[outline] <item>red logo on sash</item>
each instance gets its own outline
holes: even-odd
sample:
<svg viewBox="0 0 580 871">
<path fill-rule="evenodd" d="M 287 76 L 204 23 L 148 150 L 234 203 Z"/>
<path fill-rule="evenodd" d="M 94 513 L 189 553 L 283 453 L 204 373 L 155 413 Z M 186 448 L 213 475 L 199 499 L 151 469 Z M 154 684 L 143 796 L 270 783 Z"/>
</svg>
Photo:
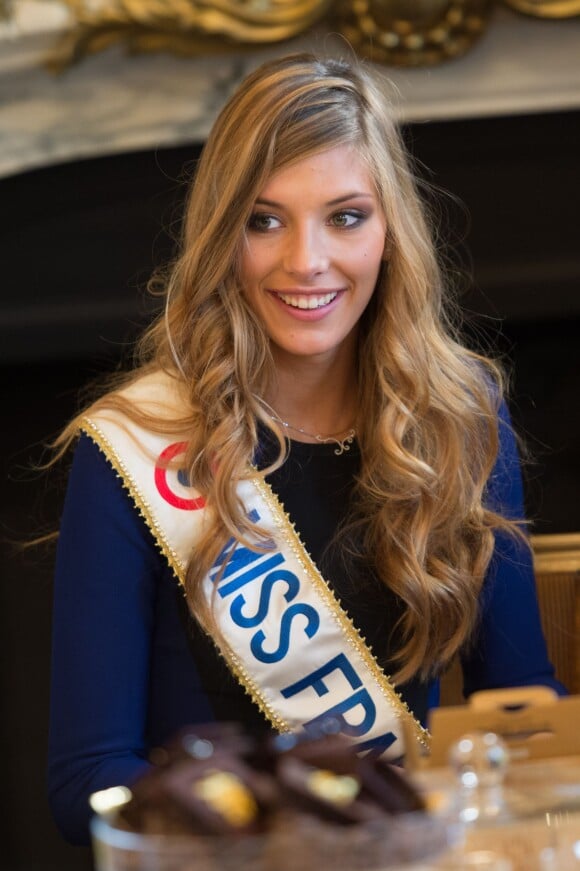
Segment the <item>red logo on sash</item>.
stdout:
<svg viewBox="0 0 580 871">
<path fill-rule="evenodd" d="M 168 481 L 168 469 L 164 466 L 180 454 L 185 453 L 187 446 L 187 442 L 178 442 L 170 445 L 163 450 L 159 456 L 158 462 L 155 467 L 154 478 L 157 489 L 163 499 L 174 507 L 183 510 L 200 510 L 206 505 L 203 497 L 185 498 L 177 494 L 171 487 Z M 189 483 L 181 480 L 182 470 L 178 470 L 176 476 L 173 472 L 172 477 L 176 478 L 178 483 L 184 487 L 190 487 Z"/>
</svg>

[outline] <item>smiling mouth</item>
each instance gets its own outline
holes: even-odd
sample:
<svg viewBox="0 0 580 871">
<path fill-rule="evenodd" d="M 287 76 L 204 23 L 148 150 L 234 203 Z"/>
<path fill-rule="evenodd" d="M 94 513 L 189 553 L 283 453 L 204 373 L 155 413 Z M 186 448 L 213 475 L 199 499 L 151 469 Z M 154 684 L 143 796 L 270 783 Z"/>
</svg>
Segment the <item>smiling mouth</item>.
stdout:
<svg viewBox="0 0 580 871">
<path fill-rule="evenodd" d="M 331 303 L 338 295 L 338 291 L 317 295 L 312 293 L 299 295 L 278 293 L 275 294 L 282 302 L 291 307 L 306 310 L 314 310 L 325 306 Z"/>
</svg>

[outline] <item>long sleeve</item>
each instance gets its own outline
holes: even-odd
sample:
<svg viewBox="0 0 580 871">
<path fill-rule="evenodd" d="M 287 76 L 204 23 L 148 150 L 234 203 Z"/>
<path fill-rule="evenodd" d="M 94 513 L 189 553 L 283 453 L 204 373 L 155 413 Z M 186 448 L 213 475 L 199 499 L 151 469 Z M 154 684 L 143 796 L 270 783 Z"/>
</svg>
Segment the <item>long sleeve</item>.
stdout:
<svg viewBox="0 0 580 871">
<path fill-rule="evenodd" d="M 121 484 L 104 457 L 86 437 L 81 437 L 71 470 L 58 547 L 54 597 L 52 675 L 48 781 L 50 803 L 56 821 L 66 838 L 74 842 L 87 841 L 88 797 L 92 791 L 129 782 L 147 767 L 144 730 L 147 717 L 151 639 L 154 621 L 155 589 L 159 566 L 154 547 L 143 534 L 143 522 L 126 497 Z"/>
<path fill-rule="evenodd" d="M 497 533 L 494 553 L 482 593 L 481 618 L 474 645 L 463 657 L 463 665 L 466 695 L 481 689 L 539 684 L 551 687 L 561 695 L 567 692 L 554 676 L 554 670 L 548 658 L 542 630 L 536 592 L 531 550 L 524 542 L 503 533 Z M 504 516 L 516 519 L 524 518 L 523 493 L 519 454 L 505 403 L 500 410 L 500 451 L 488 487 L 488 504 Z"/>
</svg>

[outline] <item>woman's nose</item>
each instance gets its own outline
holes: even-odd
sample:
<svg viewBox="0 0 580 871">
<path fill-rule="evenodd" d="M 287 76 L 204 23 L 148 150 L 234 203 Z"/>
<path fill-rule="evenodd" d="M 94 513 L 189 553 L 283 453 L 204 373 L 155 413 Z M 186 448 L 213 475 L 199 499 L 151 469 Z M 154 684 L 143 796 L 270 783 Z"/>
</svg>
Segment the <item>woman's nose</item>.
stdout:
<svg viewBox="0 0 580 871">
<path fill-rule="evenodd" d="M 324 234 L 311 227 L 297 228 L 290 233 L 287 242 L 284 265 L 287 272 L 303 279 L 307 279 L 312 276 L 321 274 L 327 270 L 329 265 L 329 254 L 324 238 Z"/>
</svg>

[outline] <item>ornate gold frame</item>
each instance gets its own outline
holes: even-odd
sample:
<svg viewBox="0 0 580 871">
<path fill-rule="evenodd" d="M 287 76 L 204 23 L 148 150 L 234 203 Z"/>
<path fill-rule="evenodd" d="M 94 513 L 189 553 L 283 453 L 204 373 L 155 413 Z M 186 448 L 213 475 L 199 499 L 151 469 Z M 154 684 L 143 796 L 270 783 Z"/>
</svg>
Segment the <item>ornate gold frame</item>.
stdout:
<svg viewBox="0 0 580 871">
<path fill-rule="evenodd" d="M 499 0 L 347 0 L 60 0 L 70 11 L 73 25 L 56 47 L 48 66 L 59 71 L 87 55 L 121 42 L 131 52 L 169 51 L 175 54 L 198 55 L 255 50 L 256 46 L 284 42 L 326 19 L 327 31 L 342 34 L 358 53 L 374 61 L 400 66 L 419 66 L 433 64 L 463 55 L 486 29 L 492 8 Z M 563 18 L 580 14 L 580 0 L 500 0 L 520 13 L 545 18 Z M 0 17 L 10 17 L 13 13 L 13 0 L 0 0 Z"/>
<path fill-rule="evenodd" d="M 580 15 L 580 0 L 504 0 L 505 3 L 517 11 L 529 15 L 545 18 L 562 18 Z"/>
<path fill-rule="evenodd" d="M 338 14 L 341 31 L 358 53 L 375 61 L 401 66 L 419 66 L 433 64 L 460 56 L 466 52 L 486 28 L 492 5 L 491 0 L 421 0 L 411 3 L 400 0 L 338 0 Z"/>
<path fill-rule="evenodd" d="M 76 25 L 58 45 L 50 65 L 57 69 L 67 66 L 85 55 L 97 52 L 114 43 L 123 42 L 130 52 L 159 51 L 164 50 L 178 54 L 199 55 L 226 51 L 234 44 L 237 51 L 245 47 L 255 49 L 256 45 L 280 42 L 301 33 L 319 20 L 332 4 L 332 0 L 102 0 L 96 3 L 91 0 L 62 0 L 69 8 Z"/>
</svg>

